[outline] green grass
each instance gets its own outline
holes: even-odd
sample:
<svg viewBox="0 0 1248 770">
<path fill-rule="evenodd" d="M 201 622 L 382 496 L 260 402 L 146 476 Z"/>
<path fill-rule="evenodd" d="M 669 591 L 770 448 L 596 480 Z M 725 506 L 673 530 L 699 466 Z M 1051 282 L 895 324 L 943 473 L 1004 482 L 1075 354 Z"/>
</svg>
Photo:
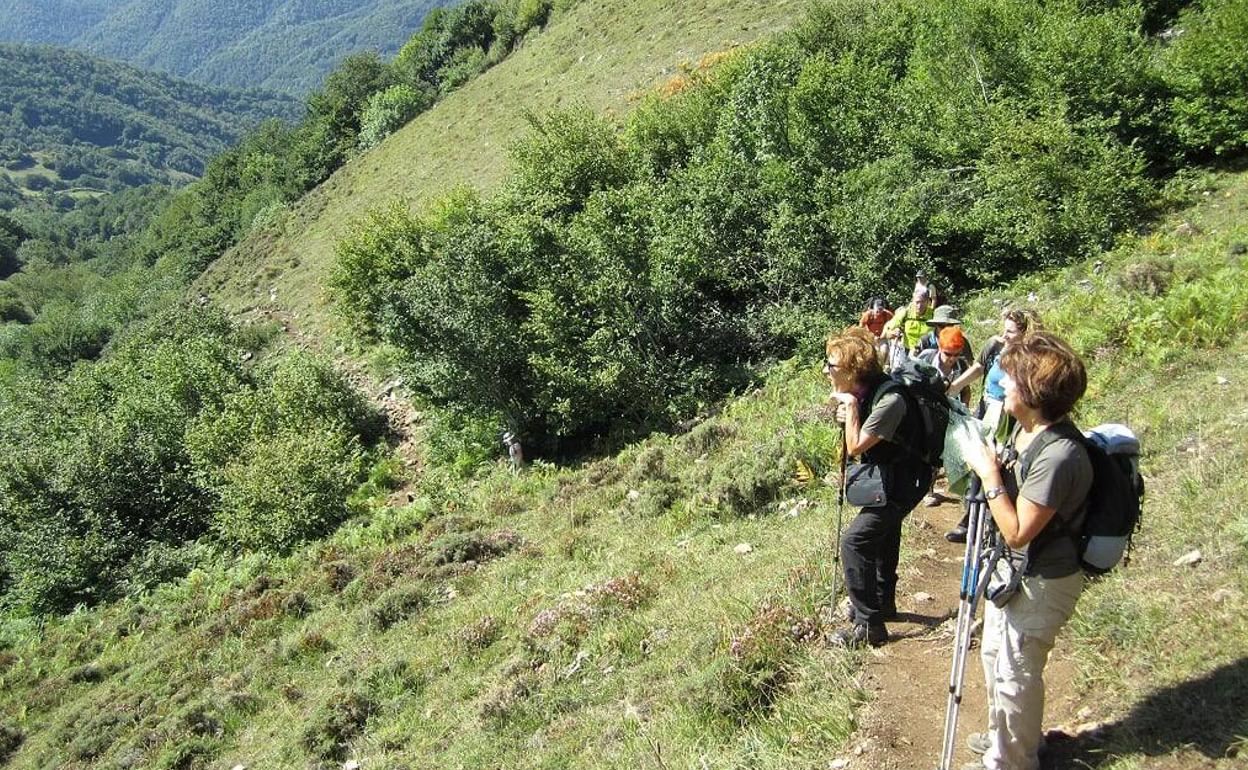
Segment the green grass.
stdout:
<svg viewBox="0 0 1248 770">
<path fill-rule="evenodd" d="M 392 509 L 382 504 L 400 469 L 381 466 L 356 501 L 367 509 L 328 539 L 285 558 L 220 554 L 182 580 L 127 601 L 36 625 L 10 619 L 0 626 L 0 738 L 23 737 L 10 767 L 303 767 L 357 757 L 368 767 L 825 767 L 851 736 L 863 694 L 853 678 L 861 660 L 822 643 L 834 502 L 832 490 L 791 480 L 798 457 L 826 473 L 837 437 L 821 407 L 827 391 L 811 361 L 776 366 L 760 389 L 741 395 L 684 436 L 657 436 L 576 469 L 537 464 L 514 476 L 501 462 L 464 481 L 431 469 L 415 482 L 413 503 Z M 1075 650 L 1078 698 L 1111 727 L 1104 742 L 1079 741 L 1070 751 L 1093 767 L 1183 766 L 1243 750 L 1248 676 L 1247 446 L 1240 427 L 1248 416 L 1248 308 L 1242 300 L 1248 257 L 1233 253 L 1248 237 L 1248 173 L 1194 191 L 1198 205 L 1100 259 L 989 292 L 969 303 L 969 325 L 981 342 L 999 301 L 1030 295 L 1051 326 L 1086 345 L 1093 385 L 1082 422 L 1125 418 L 1143 436 L 1149 495 L 1133 562 L 1089 589 L 1061 647 Z M 1231 271 L 1204 290 L 1237 322 L 1181 345 L 1159 331 L 1123 326 L 1122 307 L 1141 317 L 1180 313 L 1187 284 Z M 1163 263 L 1189 278 L 1156 291 L 1140 283 L 1137 265 Z M 1205 555 L 1197 567 L 1174 567 L 1173 560 L 1194 547 Z M 1182 220 L 1197 226 L 1196 235 L 1175 232 Z M 790 516 L 795 497 L 812 503 Z"/>
<path fill-rule="evenodd" d="M 579 104 L 595 111 L 620 114 L 628 110 L 639 94 L 658 85 L 704 55 L 759 40 L 787 27 L 807 9 L 804 0 L 691 0 L 687 2 L 585 0 L 558 17 L 497 66 L 479 76 L 372 150 L 358 157 L 293 206 L 279 227 L 254 233 L 207 270 L 192 291 L 208 293 L 232 311 L 242 312 L 268 302 L 270 286 L 276 286 L 278 306 L 298 310 L 297 327 L 314 337 L 329 332 L 333 326 L 324 287 L 337 242 L 347 233 L 349 225 L 368 211 L 401 197 L 418 206 L 461 185 L 488 190 L 502 181 L 507 165 L 507 147 L 527 131 L 526 113 Z"/>
</svg>

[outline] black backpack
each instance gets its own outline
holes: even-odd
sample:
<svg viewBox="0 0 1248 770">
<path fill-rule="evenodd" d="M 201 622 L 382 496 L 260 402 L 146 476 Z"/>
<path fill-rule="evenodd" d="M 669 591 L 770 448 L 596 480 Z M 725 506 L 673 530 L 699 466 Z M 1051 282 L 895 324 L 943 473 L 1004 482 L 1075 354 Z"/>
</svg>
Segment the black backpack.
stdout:
<svg viewBox="0 0 1248 770">
<path fill-rule="evenodd" d="M 1145 484 L 1138 468 L 1139 441 L 1128 427 L 1117 424 L 1102 424 L 1084 434 L 1068 421 L 1055 424 L 1038 436 L 1020 461 L 1022 477 L 1026 476 L 1032 458 L 1036 457 L 1045 445 L 1058 438 L 1066 438 L 1076 441 L 1085 448 L 1092 466 L 1093 479 L 1088 496 L 1083 527 L 1076 531 L 1069 528 L 1065 522 L 1055 518 L 1055 528 L 1073 539 L 1082 569 L 1092 575 L 1102 575 L 1112 570 L 1120 562 L 1129 563 L 1132 537 L 1140 525 Z"/>
<path fill-rule="evenodd" d="M 875 390 L 871 400 L 872 406 L 886 393 L 895 391 L 900 393 L 919 418 L 911 435 L 896 444 L 908 454 L 921 460 L 924 464 L 934 467 L 940 466 L 949 420 L 950 404 L 946 392 L 946 386 L 938 370 L 929 364 L 913 359 L 908 359 L 892 370 L 887 380 Z"/>
</svg>

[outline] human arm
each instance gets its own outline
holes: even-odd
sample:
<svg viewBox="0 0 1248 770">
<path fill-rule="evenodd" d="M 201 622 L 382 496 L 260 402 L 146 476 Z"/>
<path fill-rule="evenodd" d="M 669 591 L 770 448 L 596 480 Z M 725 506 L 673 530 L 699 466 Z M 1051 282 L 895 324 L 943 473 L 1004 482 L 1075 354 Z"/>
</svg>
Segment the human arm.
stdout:
<svg viewBox="0 0 1248 770">
<path fill-rule="evenodd" d="M 877 445 L 884 438 L 863 431 L 858 401 L 852 394 L 842 393 L 834 393 L 833 397 L 839 402 L 837 410 L 837 421 L 844 423 L 846 446 L 846 450 L 849 455 L 858 456 Z"/>
<path fill-rule="evenodd" d="M 1055 514 L 1057 507 L 1039 504 L 1020 492 L 1016 501 L 1005 494 L 1000 494 L 987 501 L 993 519 L 1006 544 L 1013 549 L 1021 549 L 1030 543 L 1044 529 Z M 980 442 L 963 454 L 967 463 L 980 478 L 985 490 L 1004 487 L 1003 475 L 995 449 L 987 444 Z"/>
<path fill-rule="evenodd" d="M 984 367 L 979 363 L 975 363 L 964 372 L 953 380 L 948 387 L 947 392 L 949 396 L 955 396 L 960 393 L 978 377 L 982 376 L 984 372 Z"/>
</svg>

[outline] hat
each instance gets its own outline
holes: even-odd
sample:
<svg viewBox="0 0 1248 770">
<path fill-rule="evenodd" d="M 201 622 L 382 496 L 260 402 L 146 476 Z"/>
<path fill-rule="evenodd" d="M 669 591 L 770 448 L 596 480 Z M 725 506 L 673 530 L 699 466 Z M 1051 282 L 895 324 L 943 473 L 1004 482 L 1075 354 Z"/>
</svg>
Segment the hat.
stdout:
<svg viewBox="0 0 1248 770">
<path fill-rule="evenodd" d="M 965 338 L 961 329 L 955 326 L 949 326 L 941 329 L 938 335 L 938 345 L 941 352 L 956 355 L 961 353 L 965 346 Z"/>
<path fill-rule="evenodd" d="M 952 306 L 946 305 L 941 305 L 933 310 L 933 317 L 925 322 L 931 326 L 957 325 L 961 323 L 960 319 L 955 317 L 955 313 L 956 309 Z"/>
</svg>

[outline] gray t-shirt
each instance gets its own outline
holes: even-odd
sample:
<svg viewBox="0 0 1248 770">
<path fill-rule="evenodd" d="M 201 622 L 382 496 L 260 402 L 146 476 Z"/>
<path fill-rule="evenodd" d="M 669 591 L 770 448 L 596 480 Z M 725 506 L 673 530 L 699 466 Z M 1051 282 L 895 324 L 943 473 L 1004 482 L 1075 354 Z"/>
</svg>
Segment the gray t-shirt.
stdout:
<svg viewBox="0 0 1248 770">
<path fill-rule="evenodd" d="M 896 392 L 888 392 L 881 396 L 862 425 L 860 431 L 864 433 L 876 436 L 887 441 L 895 441 L 896 434 L 906 414 L 906 406 L 905 401 L 901 394 Z"/>
<path fill-rule="evenodd" d="M 1059 437 L 1050 442 L 1031 460 L 1026 479 L 1021 478 L 1021 463 L 1016 463 L 1014 471 L 1020 497 L 1024 497 L 1039 505 L 1056 509 L 1054 517 L 1063 523 L 1066 529 L 1058 531 L 1056 523 L 1050 523 L 1034 541 L 1028 573 L 1046 578 L 1058 578 L 1073 574 L 1081 569 L 1075 544 L 1067 531 L 1078 531 L 1082 526 L 1086 508 L 1085 504 L 1093 479 L 1092 466 L 1085 449 L 1073 440 Z"/>
</svg>

